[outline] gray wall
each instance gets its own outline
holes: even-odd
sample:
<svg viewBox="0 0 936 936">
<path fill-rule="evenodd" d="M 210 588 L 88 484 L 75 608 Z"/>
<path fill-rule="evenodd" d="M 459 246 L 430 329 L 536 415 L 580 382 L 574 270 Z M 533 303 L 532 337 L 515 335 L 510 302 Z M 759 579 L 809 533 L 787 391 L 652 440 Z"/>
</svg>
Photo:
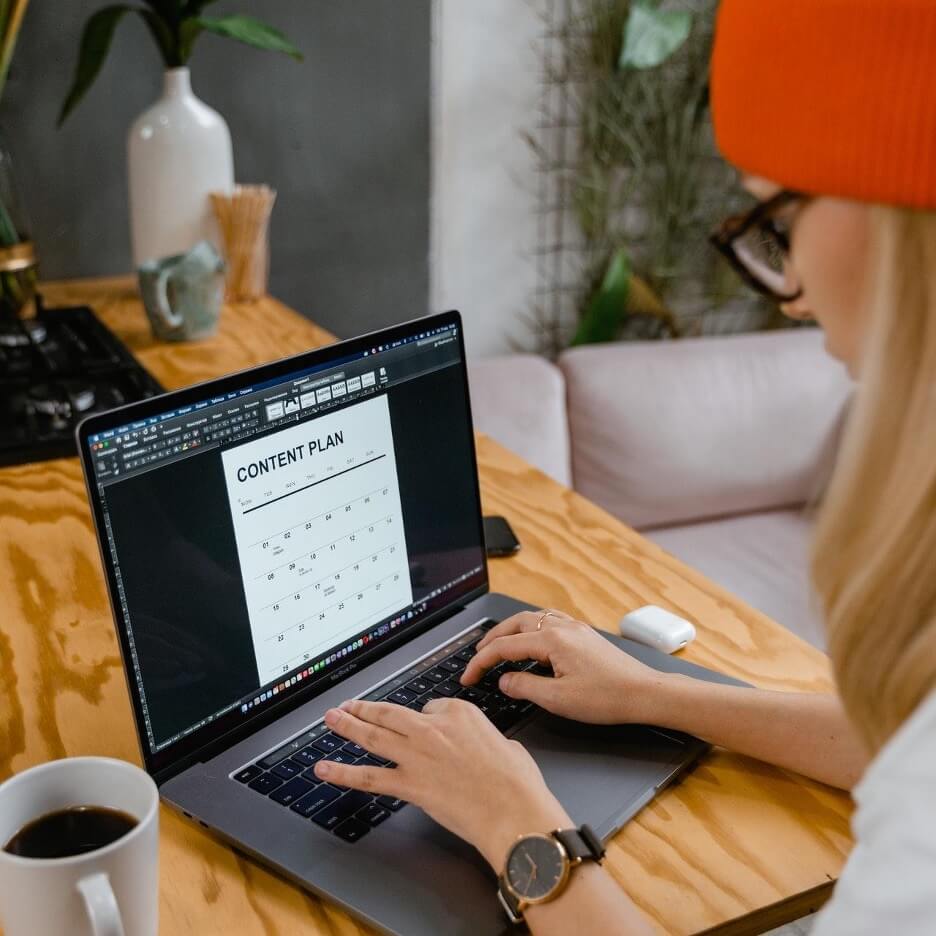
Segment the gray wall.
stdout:
<svg viewBox="0 0 936 936">
<path fill-rule="evenodd" d="M 208 12 L 242 12 L 262 17 L 285 32 L 306 54 L 303 64 L 206 34 L 200 38 L 191 63 L 195 93 L 225 116 L 232 133 L 237 181 L 269 183 L 279 191 L 272 222 L 271 292 L 343 337 L 426 312 L 428 300 L 430 164 L 429 119 L 431 0 L 227 0 Z M 126 188 L 125 134 L 133 119 L 159 95 L 162 63 L 141 20 L 127 16 L 118 28 L 110 55 L 93 88 L 60 131 L 54 127 L 73 72 L 83 20 L 108 0 L 40 0 L 30 4 L 0 111 L 0 125 L 17 166 L 19 188 L 27 205 L 45 279 L 121 273 L 131 270 Z"/>
</svg>

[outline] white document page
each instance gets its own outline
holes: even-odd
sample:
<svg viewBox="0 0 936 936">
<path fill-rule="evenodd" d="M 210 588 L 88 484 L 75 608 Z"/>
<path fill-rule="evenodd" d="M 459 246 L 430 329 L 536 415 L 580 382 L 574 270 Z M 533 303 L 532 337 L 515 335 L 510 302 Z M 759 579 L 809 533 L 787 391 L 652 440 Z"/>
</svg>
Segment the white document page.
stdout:
<svg viewBox="0 0 936 936">
<path fill-rule="evenodd" d="M 386 396 L 380 396 L 222 452 L 222 457 L 260 682 L 262 686 L 407 606 L 413 602 L 389 409 Z"/>
</svg>

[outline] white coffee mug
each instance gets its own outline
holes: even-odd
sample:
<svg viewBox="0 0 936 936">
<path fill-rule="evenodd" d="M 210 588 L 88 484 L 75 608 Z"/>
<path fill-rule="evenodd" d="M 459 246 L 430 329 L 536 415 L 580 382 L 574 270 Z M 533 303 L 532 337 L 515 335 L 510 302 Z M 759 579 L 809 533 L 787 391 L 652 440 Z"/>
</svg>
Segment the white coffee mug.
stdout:
<svg viewBox="0 0 936 936">
<path fill-rule="evenodd" d="M 7 936 L 156 936 L 158 921 L 158 790 L 149 775 L 130 763 L 103 757 L 77 757 L 53 761 L 21 772 L 0 785 L 0 930 Z M 138 821 L 126 835 L 97 850 L 69 857 L 46 859 L 21 857 L 5 851 L 4 847 L 25 825 L 49 813 L 75 806 L 96 806 L 122 811 Z"/>
</svg>

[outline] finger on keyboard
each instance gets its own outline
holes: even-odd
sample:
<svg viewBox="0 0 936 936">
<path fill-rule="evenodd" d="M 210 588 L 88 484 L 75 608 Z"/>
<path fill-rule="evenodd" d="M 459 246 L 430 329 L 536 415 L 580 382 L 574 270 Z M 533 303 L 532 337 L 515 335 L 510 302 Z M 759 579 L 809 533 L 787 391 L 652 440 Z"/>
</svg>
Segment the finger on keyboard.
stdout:
<svg viewBox="0 0 936 936">
<path fill-rule="evenodd" d="M 516 614 L 506 619 L 487 632 L 477 644 L 477 650 L 479 651 L 491 643 L 494 639 L 535 629 L 535 623 L 539 616 L 536 612 L 524 611 Z"/>
<path fill-rule="evenodd" d="M 318 778 L 334 785 L 348 787 L 352 789 L 382 795 L 388 794 L 396 796 L 401 792 L 399 775 L 394 769 L 387 767 L 377 767 L 370 765 L 346 765 L 323 761 L 316 765 L 315 771 Z"/>
<path fill-rule="evenodd" d="M 349 714 L 356 719 L 405 736 L 419 730 L 424 725 L 419 715 L 401 705 L 394 704 L 390 702 L 375 702 L 358 699 L 353 699 L 343 702 L 339 710 L 330 710 L 325 717 L 325 722 L 334 727 L 328 718 L 334 718 L 335 713 Z M 349 739 L 361 743 L 358 737 Z"/>
<path fill-rule="evenodd" d="M 544 663 L 548 662 L 548 651 L 545 632 L 524 633 L 526 632 L 500 637 L 494 642 L 479 650 L 469 663 L 461 677 L 461 684 L 472 685 L 478 681 L 485 671 L 503 661 L 515 662 L 533 660 Z"/>
<path fill-rule="evenodd" d="M 330 709 L 325 716 L 326 723 L 336 727 L 340 725 L 342 735 L 371 754 L 390 760 L 398 755 L 403 739 L 399 733 L 371 722 L 364 721 L 344 709 Z M 393 709 L 416 717 L 414 713 L 400 706 L 384 703 L 380 706 Z M 343 747 L 337 750 L 342 754 L 347 754 Z M 333 756 L 334 751 L 325 756 Z"/>
</svg>

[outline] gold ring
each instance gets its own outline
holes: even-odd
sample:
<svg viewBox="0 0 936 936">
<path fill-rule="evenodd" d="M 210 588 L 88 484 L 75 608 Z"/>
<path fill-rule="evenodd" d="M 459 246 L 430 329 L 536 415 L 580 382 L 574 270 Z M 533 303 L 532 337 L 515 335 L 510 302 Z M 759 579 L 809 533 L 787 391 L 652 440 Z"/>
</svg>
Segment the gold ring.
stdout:
<svg viewBox="0 0 936 936">
<path fill-rule="evenodd" d="M 553 611 L 549 610 L 544 610 L 540 616 L 537 623 L 536 630 L 537 632 L 541 631 L 544 620 L 550 616 L 558 617 Z"/>
</svg>

